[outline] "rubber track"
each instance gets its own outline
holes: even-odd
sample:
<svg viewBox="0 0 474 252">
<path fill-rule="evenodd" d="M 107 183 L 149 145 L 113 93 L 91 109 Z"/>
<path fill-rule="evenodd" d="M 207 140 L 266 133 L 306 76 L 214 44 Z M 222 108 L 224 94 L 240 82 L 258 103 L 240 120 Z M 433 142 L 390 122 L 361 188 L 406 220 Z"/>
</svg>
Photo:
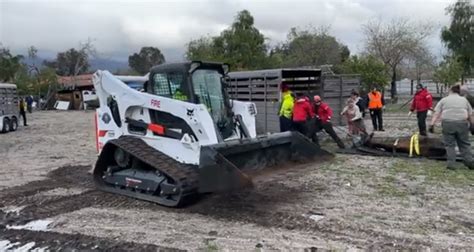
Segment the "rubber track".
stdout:
<svg viewBox="0 0 474 252">
<path fill-rule="evenodd" d="M 134 192 L 122 189 L 118 189 L 112 186 L 99 185 L 100 188 L 110 192 L 117 193 L 149 201 L 168 206 L 177 206 L 185 204 L 193 195 L 197 194 L 198 184 L 199 186 L 198 172 L 195 166 L 180 163 L 153 148 L 140 139 L 139 138 L 126 136 L 119 139 L 111 140 L 106 144 L 111 144 L 122 149 L 141 161 L 157 170 L 174 180 L 176 184 L 180 187 L 181 193 L 181 199 L 177 202 L 174 203 L 169 200 L 157 196 L 153 196 L 145 194 L 140 195 Z M 105 172 L 106 168 L 101 170 Z"/>
</svg>

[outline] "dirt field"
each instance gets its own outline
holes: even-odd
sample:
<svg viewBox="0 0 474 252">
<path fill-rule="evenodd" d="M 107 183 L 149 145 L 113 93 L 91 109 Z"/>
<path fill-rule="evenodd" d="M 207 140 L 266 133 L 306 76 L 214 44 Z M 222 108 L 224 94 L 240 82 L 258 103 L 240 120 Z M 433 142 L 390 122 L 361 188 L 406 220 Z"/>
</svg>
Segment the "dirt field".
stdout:
<svg viewBox="0 0 474 252">
<path fill-rule="evenodd" d="M 445 170 L 445 163 L 421 159 L 403 159 L 347 155 L 338 155 L 331 161 L 296 166 L 290 170 L 280 170 L 269 176 L 255 178 L 255 189 L 229 195 L 213 194 L 202 196 L 198 202 L 186 208 L 172 209 L 95 190 L 88 172 L 96 158 L 94 136 L 93 113 L 80 111 L 68 112 L 49 111 L 28 114 L 31 125 L 16 132 L 0 135 L 0 249 L 40 249 L 138 251 L 176 250 L 207 251 L 225 250 L 229 251 L 292 250 L 308 251 L 323 250 L 474 250 L 474 172 L 466 169 L 451 171 Z M 386 136 L 403 135 L 412 132 L 416 119 L 400 115 L 386 116 Z M 330 149 L 335 148 L 333 143 L 324 143 Z"/>
</svg>

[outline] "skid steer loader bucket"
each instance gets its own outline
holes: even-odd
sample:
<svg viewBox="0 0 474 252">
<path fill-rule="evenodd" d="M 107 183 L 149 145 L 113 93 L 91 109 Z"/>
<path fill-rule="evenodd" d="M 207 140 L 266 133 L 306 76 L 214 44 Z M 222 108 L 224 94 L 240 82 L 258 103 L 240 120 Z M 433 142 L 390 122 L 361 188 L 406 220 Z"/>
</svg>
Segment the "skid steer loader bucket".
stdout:
<svg viewBox="0 0 474 252">
<path fill-rule="evenodd" d="M 285 132 L 249 139 L 239 139 L 213 145 L 201 147 L 201 151 L 199 173 L 199 192 L 229 191 L 252 185 L 251 178 L 249 172 L 261 170 L 265 168 L 276 168 L 291 162 L 299 163 L 310 162 L 316 160 L 326 160 L 333 157 L 333 154 L 320 148 L 298 132 Z"/>
</svg>

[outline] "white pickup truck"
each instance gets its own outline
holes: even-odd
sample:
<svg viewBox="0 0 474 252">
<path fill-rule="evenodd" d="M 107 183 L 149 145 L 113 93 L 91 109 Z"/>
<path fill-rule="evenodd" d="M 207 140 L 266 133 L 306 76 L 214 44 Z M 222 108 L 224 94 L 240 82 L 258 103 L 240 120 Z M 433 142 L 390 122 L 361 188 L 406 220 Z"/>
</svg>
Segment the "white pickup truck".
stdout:
<svg viewBox="0 0 474 252">
<path fill-rule="evenodd" d="M 19 105 L 19 99 L 17 93 L 17 88 L 15 84 L 0 83 L 0 132 L 5 133 L 11 131 L 16 131 L 18 127 Z"/>
</svg>

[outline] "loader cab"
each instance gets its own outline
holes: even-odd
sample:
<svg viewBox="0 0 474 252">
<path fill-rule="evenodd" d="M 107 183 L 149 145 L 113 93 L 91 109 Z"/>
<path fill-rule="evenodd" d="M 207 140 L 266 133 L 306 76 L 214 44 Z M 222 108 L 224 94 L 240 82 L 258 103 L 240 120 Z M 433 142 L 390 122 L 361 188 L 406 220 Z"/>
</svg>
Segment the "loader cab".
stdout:
<svg viewBox="0 0 474 252">
<path fill-rule="evenodd" d="M 149 80 L 146 87 L 146 92 L 155 95 L 162 96 L 196 104 L 203 104 L 209 112 L 223 140 L 232 135 L 234 129 L 233 120 L 233 115 L 228 96 L 225 90 L 225 83 L 228 66 L 224 64 L 196 61 L 191 62 L 164 64 L 153 67 L 150 71 Z"/>
</svg>

